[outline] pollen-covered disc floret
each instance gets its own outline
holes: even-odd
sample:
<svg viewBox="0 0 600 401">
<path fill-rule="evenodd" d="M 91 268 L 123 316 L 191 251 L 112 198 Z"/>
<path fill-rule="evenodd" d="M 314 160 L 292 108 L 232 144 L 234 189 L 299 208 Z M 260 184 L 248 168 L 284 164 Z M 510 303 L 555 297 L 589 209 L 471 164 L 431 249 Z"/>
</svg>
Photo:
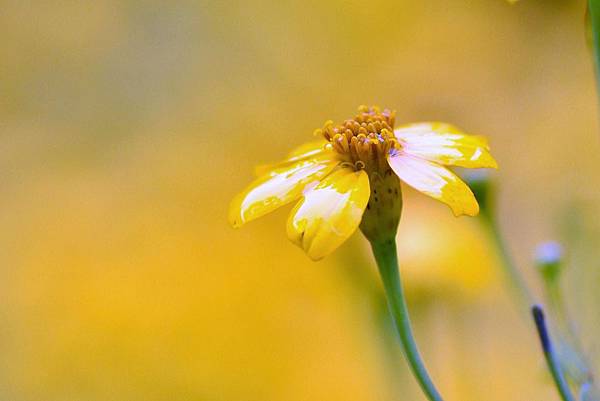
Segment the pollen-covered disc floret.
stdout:
<svg viewBox="0 0 600 401">
<path fill-rule="evenodd" d="M 327 121 L 322 129 L 316 130 L 315 135 L 321 135 L 330 143 L 325 145 L 338 153 L 344 162 L 352 165 L 356 170 L 363 169 L 370 171 L 384 171 L 388 169 L 387 158 L 391 152 L 401 147 L 395 136 L 393 131 L 395 116 L 395 112 L 388 109 L 381 110 L 377 107 L 360 106 L 357 115 L 352 119 L 348 119 L 336 127 L 332 121 Z"/>
</svg>

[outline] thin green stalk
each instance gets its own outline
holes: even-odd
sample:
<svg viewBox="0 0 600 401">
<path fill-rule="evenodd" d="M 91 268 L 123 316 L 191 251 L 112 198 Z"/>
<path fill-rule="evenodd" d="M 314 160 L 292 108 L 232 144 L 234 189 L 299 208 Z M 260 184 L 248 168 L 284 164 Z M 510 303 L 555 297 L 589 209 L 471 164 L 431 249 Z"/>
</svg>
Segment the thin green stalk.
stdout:
<svg viewBox="0 0 600 401">
<path fill-rule="evenodd" d="M 563 299 L 559 280 L 549 281 L 545 280 L 545 284 L 544 288 L 548 302 L 550 306 L 550 312 L 553 312 L 558 326 L 558 332 L 560 333 L 559 342 L 566 350 L 562 349 L 562 354 L 567 353 L 570 367 L 575 363 L 575 371 L 571 371 L 571 379 L 582 385 L 591 382 L 592 378 L 590 364 L 583 350 L 583 346 L 575 328 L 575 324 L 567 310 L 565 303 Z"/>
<path fill-rule="evenodd" d="M 412 371 L 424 392 L 430 401 L 443 401 L 441 396 L 435 387 L 425 367 L 421 358 L 414 339 L 405 298 L 400 278 L 398 266 L 396 246 L 394 239 L 378 242 L 371 242 L 372 249 L 376 260 L 386 293 L 389 308 L 395 323 L 407 359 Z"/>
<path fill-rule="evenodd" d="M 519 300 L 518 304 L 520 309 L 524 305 L 530 305 L 534 303 L 534 299 L 526 283 L 518 269 L 509 251 L 501 233 L 495 217 L 487 213 L 483 213 L 481 217 L 484 223 L 486 229 L 497 250 L 502 263 L 503 269 L 507 280 Z"/>
<path fill-rule="evenodd" d="M 581 344 L 576 332 L 573 322 L 567 310 L 562 294 L 560 286 L 560 282 L 557 280 L 550 282 L 545 282 L 545 286 L 544 288 L 549 305 L 549 309 L 553 314 L 557 323 L 558 329 L 564 333 L 568 339 L 572 342 L 574 347 L 580 355 L 584 355 L 581 351 Z"/>
<path fill-rule="evenodd" d="M 593 48 L 596 73 L 597 85 L 598 93 L 600 96 L 600 0 L 589 0 L 589 6 L 588 10 L 589 14 L 589 21 L 591 24 L 592 44 Z"/>
<path fill-rule="evenodd" d="M 543 352 L 548 366 L 554 381 L 562 400 L 565 401 L 576 401 L 565 379 L 553 349 L 552 343 L 546 326 L 544 314 L 542 308 L 536 305 L 537 306 L 532 307 L 532 313 L 539 336 Z"/>
</svg>

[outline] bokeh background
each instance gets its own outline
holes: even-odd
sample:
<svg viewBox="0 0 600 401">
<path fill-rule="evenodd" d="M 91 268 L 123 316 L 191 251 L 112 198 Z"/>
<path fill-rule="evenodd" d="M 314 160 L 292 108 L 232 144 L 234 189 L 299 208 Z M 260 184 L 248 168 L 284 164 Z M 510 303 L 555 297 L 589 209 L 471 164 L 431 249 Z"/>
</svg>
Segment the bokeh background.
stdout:
<svg viewBox="0 0 600 401">
<path fill-rule="evenodd" d="M 227 226 L 228 201 L 251 180 L 253 165 L 277 160 L 328 119 L 339 121 L 352 115 L 361 103 L 396 108 L 400 122 L 442 120 L 489 137 L 501 169 L 492 175 L 498 186 L 499 222 L 523 274 L 534 289 L 540 290 L 530 259 L 537 242 L 558 238 L 567 246 L 568 267 L 563 282 L 591 362 L 597 366 L 600 328 L 599 262 L 600 158 L 595 82 L 584 27 L 585 0 L 524 0 L 513 5 L 501 0 L 355 1 L 28 1 L 2 0 L 0 8 L 0 399 L 17 401 L 116 400 L 286 401 L 331 400 L 424 400 L 408 370 L 389 324 L 378 277 L 365 240 L 358 234 L 328 259 L 314 264 L 284 237 L 288 207 L 236 231 Z M 398 242 L 403 275 L 419 343 L 432 374 L 447 400 L 559 400 L 545 369 L 531 321 L 517 310 L 503 279 L 496 254 L 476 217 L 455 219 L 444 206 L 407 189 Z"/>
</svg>

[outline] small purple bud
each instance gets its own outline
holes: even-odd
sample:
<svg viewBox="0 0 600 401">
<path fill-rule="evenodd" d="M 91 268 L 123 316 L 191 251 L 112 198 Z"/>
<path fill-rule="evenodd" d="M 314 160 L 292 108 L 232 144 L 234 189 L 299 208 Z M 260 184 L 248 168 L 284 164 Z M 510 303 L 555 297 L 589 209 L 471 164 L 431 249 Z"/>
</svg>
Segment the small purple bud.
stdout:
<svg viewBox="0 0 600 401">
<path fill-rule="evenodd" d="M 536 260 L 538 264 L 560 263 L 562 259 L 563 253 L 563 249 L 561 245 L 557 242 L 553 241 L 550 241 L 539 244 L 536 250 Z"/>
<path fill-rule="evenodd" d="M 551 281 L 555 280 L 560 273 L 563 259 L 563 247 L 557 242 L 553 241 L 550 241 L 539 244 L 535 253 L 535 260 L 536 266 L 546 280 Z"/>
</svg>

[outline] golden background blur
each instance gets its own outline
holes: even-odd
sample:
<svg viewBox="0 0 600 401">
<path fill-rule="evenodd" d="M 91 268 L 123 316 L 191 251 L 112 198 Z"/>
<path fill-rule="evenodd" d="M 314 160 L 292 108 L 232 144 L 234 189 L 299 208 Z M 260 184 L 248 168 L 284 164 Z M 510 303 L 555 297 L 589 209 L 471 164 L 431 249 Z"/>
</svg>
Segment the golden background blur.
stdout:
<svg viewBox="0 0 600 401">
<path fill-rule="evenodd" d="M 309 400 L 423 400 L 391 331 L 378 278 L 365 240 L 358 233 L 331 257 L 315 264 L 285 238 L 286 208 L 236 231 L 228 227 L 228 201 L 252 179 L 252 166 L 281 158 L 291 147 L 303 143 L 327 118 L 339 121 L 352 115 L 361 103 L 396 108 L 399 122 L 442 120 L 488 137 L 501 168 L 493 174 L 498 184 L 500 223 L 529 282 L 537 288 L 530 257 L 539 240 L 560 239 L 568 245 L 569 269 L 564 280 L 572 308 L 593 361 L 598 361 L 600 259 L 595 245 L 600 229 L 600 141 L 593 70 L 583 31 L 585 1 L 524 0 L 512 6 L 503 0 L 359 1 L 6 1 L 0 4 L 0 176 L 3 194 L 0 201 L 0 399 L 17 401 L 104 400 L 300 401 Z M 475 218 L 455 219 L 444 206 L 408 190 L 398 239 L 400 263 L 418 340 L 433 377 L 448 400 L 558 400 L 544 366 L 532 324 L 517 312 L 508 294 L 493 250 Z"/>
</svg>

